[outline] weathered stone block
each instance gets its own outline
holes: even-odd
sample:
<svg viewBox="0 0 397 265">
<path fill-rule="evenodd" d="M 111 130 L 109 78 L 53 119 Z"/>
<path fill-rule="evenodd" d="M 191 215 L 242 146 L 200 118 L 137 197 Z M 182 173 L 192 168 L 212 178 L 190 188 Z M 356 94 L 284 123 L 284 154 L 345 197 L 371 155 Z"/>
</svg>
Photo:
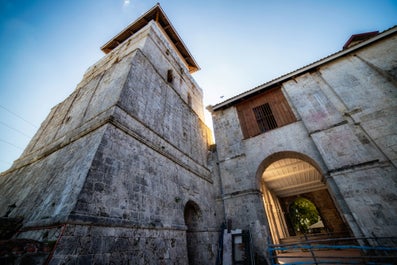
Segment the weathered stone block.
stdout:
<svg viewBox="0 0 397 265">
<path fill-rule="evenodd" d="M 375 236 L 379 237 L 396 236 L 397 221 L 397 210 L 395 206 L 397 203 L 397 197 L 395 192 L 397 189 L 397 183 L 395 177 L 395 171 L 391 165 L 385 165 L 380 167 L 376 164 L 371 166 L 361 167 L 354 170 L 348 170 L 333 174 L 333 177 L 340 188 L 340 190 L 354 216 L 359 224 L 363 234 L 366 236 Z"/>
<path fill-rule="evenodd" d="M 339 111 L 328 97 L 328 96 L 324 91 L 328 85 L 320 78 L 316 75 L 307 73 L 292 81 L 287 82 L 282 85 L 297 110 L 309 133 L 329 128 L 336 124 L 344 122 L 344 119 Z"/>
<path fill-rule="evenodd" d="M 355 165 L 369 162 L 383 159 L 383 157 L 373 145 L 363 132 L 358 128 L 346 124 L 313 134 L 312 137 L 318 148 L 329 170 L 335 170 L 346 167 L 350 167 Z"/>
</svg>

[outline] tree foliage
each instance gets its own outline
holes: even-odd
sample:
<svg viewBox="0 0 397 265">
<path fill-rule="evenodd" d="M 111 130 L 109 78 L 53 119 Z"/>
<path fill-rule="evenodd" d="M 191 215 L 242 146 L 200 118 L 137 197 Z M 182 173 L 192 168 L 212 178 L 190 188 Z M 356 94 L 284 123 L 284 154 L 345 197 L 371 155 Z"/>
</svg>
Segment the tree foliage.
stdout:
<svg viewBox="0 0 397 265">
<path fill-rule="evenodd" d="M 310 200 L 303 198 L 298 198 L 290 205 L 289 210 L 290 217 L 295 230 L 298 233 L 308 233 L 308 227 L 313 224 L 319 221 L 320 219 L 318 212 L 314 204 Z"/>
</svg>

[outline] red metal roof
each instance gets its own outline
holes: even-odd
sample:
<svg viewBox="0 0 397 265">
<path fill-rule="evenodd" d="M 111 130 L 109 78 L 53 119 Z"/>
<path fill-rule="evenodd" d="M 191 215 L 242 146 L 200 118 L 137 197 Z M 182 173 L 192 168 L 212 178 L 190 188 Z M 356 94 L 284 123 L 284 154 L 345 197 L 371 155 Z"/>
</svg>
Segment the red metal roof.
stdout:
<svg viewBox="0 0 397 265">
<path fill-rule="evenodd" d="M 374 32 L 369 32 L 365 33 L 357 34 L 352 35 L 345 44 L 344 43 L 343 49 L 349 48 L 363 41 L 373 37 L 379 34 L 379 31 L 372 31 Z"/>
</svg>

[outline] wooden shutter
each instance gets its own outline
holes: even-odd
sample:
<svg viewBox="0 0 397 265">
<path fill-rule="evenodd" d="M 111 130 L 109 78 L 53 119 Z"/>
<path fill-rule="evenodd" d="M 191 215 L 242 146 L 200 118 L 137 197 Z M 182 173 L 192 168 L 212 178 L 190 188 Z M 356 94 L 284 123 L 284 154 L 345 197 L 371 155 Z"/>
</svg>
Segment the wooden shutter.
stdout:
<svg viewBox="0 0 397 265">
<path fill-rule="evenodd" d="M 259 134 L 285 125 L 297 121 L 291 109 L 280 88 L 276 88 L 255 96 L 240 103 L 236 106 L 242 131 L 245 138 L 253 137 Z"/>
</svg>

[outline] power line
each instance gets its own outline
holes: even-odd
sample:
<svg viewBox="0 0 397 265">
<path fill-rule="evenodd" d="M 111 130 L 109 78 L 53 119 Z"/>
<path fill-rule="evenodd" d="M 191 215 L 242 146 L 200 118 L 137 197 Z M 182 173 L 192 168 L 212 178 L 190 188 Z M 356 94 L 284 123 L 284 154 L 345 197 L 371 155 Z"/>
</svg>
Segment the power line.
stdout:
<svg viewBox="0 0 397 265">
<path fill-rule="evenodd" d="M 8 127 L 8 128 L 20 133 L 21 134 L 25 136 L 30 139 L 33 137 L 31 136 L 30 136 L 19 130 L 10 126 L 5 123 L 1 121 L 0 120 L 0 124 L 1 124 L 6 127 Z"/>
<path fill-rule="evenodd" d="M 14 147 L 23 151 L 24 149 L 10 142 L 0 139 L 0 142 L 2 142 Z"/>
<path fill-rule="evenodd" d="M 5 110 L 15 116 L 24 121 L 32 126 L 37 129 L 38 127 L 36 125 L 29 121 L 25 119 L 19 115 L 4 107 L 5 106 L 0 105 L 0 109 L 1 108 Z"/>
</svg>

